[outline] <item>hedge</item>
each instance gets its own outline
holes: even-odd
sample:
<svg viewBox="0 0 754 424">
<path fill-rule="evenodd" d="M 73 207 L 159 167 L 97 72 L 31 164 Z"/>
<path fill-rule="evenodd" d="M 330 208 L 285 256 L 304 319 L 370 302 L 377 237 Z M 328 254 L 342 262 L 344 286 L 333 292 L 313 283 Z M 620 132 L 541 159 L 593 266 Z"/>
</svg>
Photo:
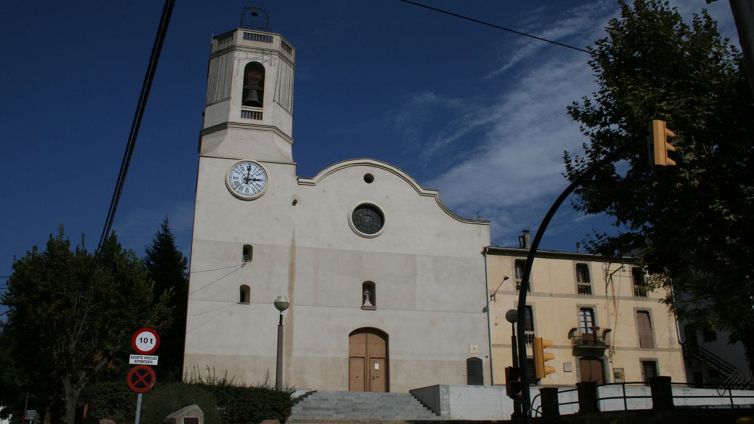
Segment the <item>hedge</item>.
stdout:
<svg viewBox="0 0 754 424">
<path fill-rule="evenodd" d="M 141 421 L 146 424 L 159 424 L 169 414 L 188 405 L 197 404 L 204 412 L 206 424 L 247 424 L 258 423 L 265 419 L 276 419 L 283 423 L 291 413 L 290 391 L 278 391 L 265 387 L 253 387 L 236 385 L 226 381 L 216 381 L 215 384 L 201 383 L 186 384 L 180 383 L 158 383 L 154 389 L 143 396 L 142 413 Z M 136 404 L 136 395 L 127 389 L 125 382 L 96 383 L 88 387 L 82 395 L 80 400 L 89 404 L 89 413 L 86 423 L 96 423 L 99 418 L 109 418 L 121 423 L 133 423 Z"/>
</svg>

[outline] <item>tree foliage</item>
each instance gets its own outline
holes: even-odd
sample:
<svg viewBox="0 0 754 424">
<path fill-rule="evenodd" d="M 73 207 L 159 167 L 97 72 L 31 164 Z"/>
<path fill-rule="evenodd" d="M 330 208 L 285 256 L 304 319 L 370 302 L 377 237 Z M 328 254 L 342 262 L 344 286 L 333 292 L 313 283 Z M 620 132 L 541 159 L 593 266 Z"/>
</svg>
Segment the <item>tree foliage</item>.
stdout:
<svg viewBox="0 0 754 424">
<path fill-rule="evenodd" d="M 176 247 L 175 238 L 170 229 L 167 218 L 162 223 L 160 228 L 147 248 L 144 262 L 149 275 L 154 282 L 154 294 L 156 298 L 162 296 L 170 297 L 169 305 L 172 309 L 172 326 L 161 335 L 161 343 L 159 351 L 160 364 L 157 368 L 162 380 L 180 380 L 182 373 L 182 362 L 184 350 L 186 317 L 188 296 L 187 259 Z"/>
<path fill-rule="evenodd" d="M 704 12 L 685 23 L 677 11 L 664 2 L 653 0 L 637 0 L 631 4 L 621 0 L 621 15 L 609 22 L 606 37 L 593 44 L 590 64 L 596 75 L 598 91 L 570 106 L 569 113 L 589 139 L 582 156 L 565 155 L 566 176 L 573 178 L 620 146 L 631 146 L 619 162 L 600 167 L 594 176 L 577 191 L 575 206 L 586 213 L 606 213 L 613 217 L 617 229 L 615 234 L 596 233 L 589 241 L 591 250 L 611 255 L 639 253 L 649 271 L 665 277 L 664 282 L 685 293 L 687 301 L 674 304 L 691 319 L 729 331 L 733 339 L 743 341 L 750 363 L 754 349 L 754 285 L 751 268 L 754 251 L 754 109 L 740 54 L 727 40 L 720 37 L 715 22 Z M 678 167 L 652 167 L 648 165 L 647 141 L 650 119 L 664 119 L 677 136 L 670 140 L 678 149 Z"/>
<path fill-rule="evenodd" d="M 20 377 L 18 391 L 29 391 L 40 403 L 36 408 L 51 414 L 52 420 L 72 423 L 79 393 L 101 369 L 112 365 L 115 359 L 127 356 L 130 350 L 130 335 L 142 325 L 160 326 L 166 323 L 169 311 L 162 302 L 153 303 L 151 283 L 144 266 L 132 252 L 124 250 L 113 235 L 108 238 L 97 259 L 82 246 L 73 248 L 61 230 L 58 235 L 50 237 L 44 251 L 34 248 L 13 264 L 13 272 L 8 281 L 8 289 L 2 301 L 9 306 L 8 319 L 2 335 L 2 344 L 7 346 L 9 358 Z"/>
</svg>

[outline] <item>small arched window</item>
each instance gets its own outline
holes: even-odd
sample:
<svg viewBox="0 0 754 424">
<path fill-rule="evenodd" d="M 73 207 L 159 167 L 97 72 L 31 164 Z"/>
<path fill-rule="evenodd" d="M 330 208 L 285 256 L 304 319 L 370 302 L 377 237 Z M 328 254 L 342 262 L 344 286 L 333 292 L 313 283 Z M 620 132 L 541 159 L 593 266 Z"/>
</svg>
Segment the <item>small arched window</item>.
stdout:
<svg viewBox="0 0 754 424">
<path fill-rule="evenodd" d="M 241 285 L 239 288 L 239 303 L 244 304 L 249 304 L 250 302 L 250 287 L 247 285 Z"/>
<path fill-rule="evenodd" d="M 262 107 L 264 98 L 265 69 L 264 69 L 263 65 L 257 62 L 249 62 L 244 69 L 244 74 L 242 98 L 242 106 L 258 107 Z"/>
<path fill-rule="evenodd" d="M 375 282 L 367 281 L 362 284 L 362 309 L 372 310 L 376 309 L 376 291 Z"/>
<path fill-rule="evenodd" d="M 242 262 L 244 263 L 249 262 L 252 260 L 253 248 L 251 245 L 247 244 L 246 243 L 243 247 L 242 252 Z"/>
</svg>

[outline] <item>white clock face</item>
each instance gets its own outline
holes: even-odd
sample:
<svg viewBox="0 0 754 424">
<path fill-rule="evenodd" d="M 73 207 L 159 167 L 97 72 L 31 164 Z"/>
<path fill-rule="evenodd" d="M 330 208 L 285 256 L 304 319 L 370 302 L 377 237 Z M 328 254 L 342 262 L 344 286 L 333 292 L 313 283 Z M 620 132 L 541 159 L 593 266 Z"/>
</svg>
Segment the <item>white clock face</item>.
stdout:
<svg viewBox="0 0 754 424">
<path fill-rule="evenodd" d="M 251 200 L 260 197 L 264 192 L 267 186 L 268 177 L 264 168 L 258 163 L 251 161 L 241 161 L 232 166 L 227 175 L 226 180 L 226 185 L 233 195 L 244 200 Z"/>
</svg>

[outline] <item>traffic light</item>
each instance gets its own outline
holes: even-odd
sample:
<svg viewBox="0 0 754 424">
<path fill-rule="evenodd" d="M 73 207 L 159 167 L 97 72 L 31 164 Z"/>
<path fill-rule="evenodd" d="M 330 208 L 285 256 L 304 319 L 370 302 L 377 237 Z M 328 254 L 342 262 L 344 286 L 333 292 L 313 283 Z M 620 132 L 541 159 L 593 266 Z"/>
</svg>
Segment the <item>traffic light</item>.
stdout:
<svg viewBox="0 0 754 424">
<path fill-rule="evenodd" d="M 667 141 L 668 137 L 674 137 L 675 133 L 666 127 L 666 122 L 662 120 L 652 120 L 651 129 L 652 144 L 651 151 L 653 158 L 652 164 L 662 166 L 675 166 L 677 163 L 668 157 L 668 151 L 676 151 L 675 147 Z"/>
<path fill-rule="evenodd" d="M 522 391 L 522 387 L 520 379 L 519 370 L 517 367 L 509 367 L 511 366 L 505 368 L 506 388 L 506 394 L 510 397 L 515 399 L 520 397 Z"/>
<path fill-rule="evenodd" d="M 533 357 L 535 368 L 535 376 L 537 380 L 544 378 L 549 374 L 555 373 L 556 369 L 545 364 L 546 361 L 553 360 L 555 357 L 553 353 L 545 352 L 544 349 L 553 345 L 552 341 L 539 337 L 535 337 L 533 341 Z"/>
</svg>

